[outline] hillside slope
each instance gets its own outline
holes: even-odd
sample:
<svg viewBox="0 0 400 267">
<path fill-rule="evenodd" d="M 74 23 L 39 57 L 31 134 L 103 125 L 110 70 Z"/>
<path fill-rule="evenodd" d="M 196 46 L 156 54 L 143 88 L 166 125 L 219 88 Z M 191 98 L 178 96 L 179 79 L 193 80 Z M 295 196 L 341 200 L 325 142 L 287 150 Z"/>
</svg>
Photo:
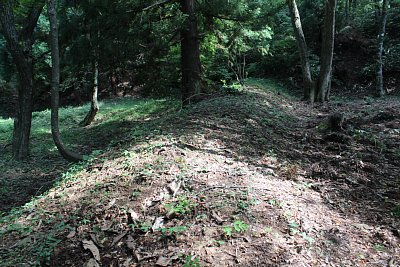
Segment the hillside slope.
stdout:
<svg viewBox="0 0 400 267">
<path fill-rule="evenodd" d="M 5 266 L 36 265 L 49 266 L 139 266 L 396 266 L 400 261 L 400 195 L 399 191 L 400 181 L 400 100 L 395 98 L 380 100 L 339 101 L 312 109 L 289 95 L 285 88 L 273 82 L 261 80 L 251 80 L 244 94 L 222 96 L 204 101 L 186 110 L 180 110 L 124 128 L 125 132 L 86 162 L 71 167 L 50 191 L 23 207 L 0 218 L 0 262 Z M 343 131 L 336 135 L 326 129 L 326 117 L 335 112 L 344 112 L 346 118 Z M 119 126 L 125 125 L 121 116 Z"/>
</svg>

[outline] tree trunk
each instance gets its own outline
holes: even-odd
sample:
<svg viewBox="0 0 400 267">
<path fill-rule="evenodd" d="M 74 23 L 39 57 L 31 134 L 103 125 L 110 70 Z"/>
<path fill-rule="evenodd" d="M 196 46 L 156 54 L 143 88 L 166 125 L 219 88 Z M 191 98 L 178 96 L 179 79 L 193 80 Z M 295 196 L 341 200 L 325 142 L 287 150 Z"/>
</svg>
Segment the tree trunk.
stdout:
<svg viewBox="0 0 400 267">
<path fill-rule="evenodd" d="M 301 19 L 299 13 L 296 2 L 295 0 L 287 0 L 288 8 L 289 6 L 289 11 L 291 18 L 292 25 L 294 30 L 295 37 L 297 42 L 300 56 L 302 71 L 303 75 L 304 91 L 304 99 L 309 99 L 312 101 L 315 99 L 310 99 L 310 96 L 315 94 L 313 93 L 314 87 L 311 73 L 310 62 L 308 56 L 308 50 L 305 38 L 302 27 Z"/>
<path fill-rule="evenodd" d="M 197 101 L 202 91 L 201 78 L 201 73 L 200 50 L 197 20 L 195 12 L 195 0 L 181 0 L 181 8 L 183 13 L 187 15 L 186 22 L 181 31 L 181 60 L 182 82 L 182 100 L 184 105 L 187 105 Z"/>
<path fill-rule="evenodd" d="M 386 32 L 387 15 L 388 5 L 388 0 L 383 0 L 381 16 L 380 21 L 378 38 L 377 53 L 377 58 L 376 79 L 377 80 L 376 87 L 376 92 L 377 96 L 381 97 L 386 94 L 386 90 L 384 86 L 383 75 L 383 58 L 384 44 L 384 40 Z"/>
<path fill-rule="evenodd" d="M 17 93 L 18 100 L 16 110 L 16 115 L 14 119 L 13 142 L 13 157 L 17 160 L 23 160 L 29 157 L 29 147 L 32 116 L 33 96 L 33 71 L 32 48 L 33 42 L 32 38 L 34 30 L 43 7 L 42 3 L 36 3 L 32 6 L 21 30 L 20 33 L 17 33 L 13 11 L 12 1 L 0 1 L 0 22 L 4 36 L 7 42 L 7 46 L 9 50 L 17 69 L 19 77 L 19 83 Z"/>
<path fill-rule="evenodd" d="M 350 24 L 350 3 L 349 1 L 351 0 L 345 0 L 345 26 L 351 25 Z"/>
<path fill-rule="evenodd" d="M 30 137 L 32 117 L 32 108 L 33 96 L 32 61 L 30 60 L 26 62 L 26 67 L 21 66 L 17 66 L 18 72 L 20 77 L 19 78 L 18 94 L 17 109 L 16 115 L 14 119 L 13 142 L 13 155 L 14 159 L 19 160 L 24 160 L 28 158 L 30 153 L 30 148 L 29 150 L 30 142 Z M 21 70 L 23 67 L 24 71 Z"/>
<path fill-rule="evenodd" d="M 89 112 L 81 123 L 81 125 L 86 126 L 90 125 L 94 120 L 96 115 L 97 114 L 99 110 L 98 97 L 98 84 L 99 68 L 98 64 L 99 56 L 99 45 L 94 46 L 93 42 L 97 43 L 99 42 L 100 34 L 99 30 L 98 32 L 97 30 L 97 38 L 93 41 L 93 34 L 91 33 L 88 37 L 90 41 L 90 47 L 92 48 L 93 54 L 92 56 L 94 61 L 93 66 L 93 86 L 91 92 L 91 106 Z"/>
<path fill-rule="evenodd" d="M 381 1 L 379 0 L 374 0 L 374 4 L 375 8 L 374 13 L 375 21 L 376 25 L 379 25 L 380 20 L 381 16 L 381 11 L 379 2 Z"/>
<path fill-rule="evenodd" d="M 59 47 L 58 42 L 58 30 L 55 0 L 48 0 L 48 13 L 50 24 L 50 41 L 51 47 L 52 69 L 52 76 L 51 85 L 52 89 L 51 100 L 51 127 L 53 139 L 57 148 L 62 156 L 67 160 L 73 162 L 80 162 L 84 157 L 80 155 L 68 150 L 65 146 L 61 138 L 58 122 L 59 100 L 60 69 Z"/>
<path fill-rule="evenodd" d="M 93 85 L 91 95 L 91 105 L 90 109 L 88 113 L 84 119 L 81 124 L 84 126 L 87 126 L 91 124 L 95 118 L 95 117 L 99 110 L 98 97 L 98 79 L 99 71 L 97 58 L 96 57 L 94 64 L 94 68 Z"/>
<path fill-rule="evenodd" d="M 334 47 L 335 25 L 335 20 L 336 8 L 337 0 L 325 0 L 324 28 L 321 55 L 320 70 L 317 97 L 317 101 L 322 102 L 329 100 L 330 91 L 331 87 L 332 71 L 332 66 Z"/>
</svg>

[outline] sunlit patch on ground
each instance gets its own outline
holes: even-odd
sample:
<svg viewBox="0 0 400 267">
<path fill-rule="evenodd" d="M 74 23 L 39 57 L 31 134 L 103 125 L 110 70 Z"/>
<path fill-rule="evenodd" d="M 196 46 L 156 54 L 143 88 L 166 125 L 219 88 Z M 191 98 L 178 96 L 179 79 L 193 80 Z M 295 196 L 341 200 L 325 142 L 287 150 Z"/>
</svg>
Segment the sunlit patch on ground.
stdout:
<svg viewBox="0 0 400 267">
<path fill-rule="evenodd" d="M 269 266 L 393 266 L 400 261 L 398 204 L 399 166 L 395 162 L 395 144 L 399 145 L 399 135 L 392 129 L 399 129 L 399 116 L 386 121 L 383 130 L 374 120 L 384 105 L 388 109 L 399 110 L 399 103 L 390 99 L 368 106 L 369 115 L 361 114 L 367 107 L 361 101 L 350 111 L 350 104 L 342 103 L 310 110 L 308 106 L 290 97 L 275 83 L 258 80 L 250 82 L 247 91 L 241 95 L 225 96 L 205 101 L 187 110 L 177 110 L 162 114 L 165 109 L 146 107 L 147 112 L 161 115 L 146 116 L 138 123 L 122 108 L 112 114 L 116 123 L 106 127 L 112 136 L 106 148 L 99 149 L 89 161 L 73 166 L 56 175 L 58 181 L 48 193 L 7 216 L 2 217 L 0 227 L 0 258 L 6 267 L 24 263 L 57 266 L 80 266 L 87 263 L 109 266 Z M 351 141 L 345 143 L 325 141 L 325 133 L 319 127 L 329 114 L 337 111 L 346 111 L 349 124 L 344 133 Z M 92 131 L 104 124 L 105 117 L 100 117 Z M 97 137 L 105 132 L 99 128 Z M 123 119 L 129 117 L 130 125 Z M 382 131 L 386 134 L 376 138 Z"/>
</svg>

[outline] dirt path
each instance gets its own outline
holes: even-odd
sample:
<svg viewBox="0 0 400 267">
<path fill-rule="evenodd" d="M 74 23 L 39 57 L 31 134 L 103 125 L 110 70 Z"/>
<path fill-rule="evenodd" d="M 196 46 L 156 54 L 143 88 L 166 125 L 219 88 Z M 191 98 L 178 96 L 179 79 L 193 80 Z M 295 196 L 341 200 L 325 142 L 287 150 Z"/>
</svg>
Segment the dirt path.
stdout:
<svg viewBox="0 0 400 267">
<path fill-rule="evenodd" d="M 397 266 L 400 262 L 399 206 L 400 152 L 400 105 L 398 100 L 368 101 L 332 103 L 327 107 L 317 107 L 311 111 L 308 106 L 274 90 L 276 85 L 253 81 L 246 94 L 222 97 L 206 101 L 189 110 L 150 122 L 132 131 L 130 141 L 112 149 L 90 162 L 76 167 L 64 176 L 65 181 L 21 213 L 11 226 L 10 222 L 1 224 L 0 257 L 7 266 L 17 263 L 39 260 L 42 265 L 60 266 L 130 266 Z M 325 129 L 324 122 L 329 114 L 339 111 L 346 113 L 345 129 L 334 139 Z"/>
</svg>

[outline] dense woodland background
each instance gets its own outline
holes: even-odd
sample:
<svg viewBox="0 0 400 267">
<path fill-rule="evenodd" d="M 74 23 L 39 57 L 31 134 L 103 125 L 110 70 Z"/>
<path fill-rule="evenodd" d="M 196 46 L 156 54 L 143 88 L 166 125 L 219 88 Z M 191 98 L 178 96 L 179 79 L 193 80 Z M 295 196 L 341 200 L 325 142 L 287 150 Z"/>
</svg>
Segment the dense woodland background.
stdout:
<svg viewBox="0 0 400 267">
<path fill-rule="evenodd" d="M 400 0 L 162 0 L 158 1 L 54 0 L 1 0 L 0 5 L 0 266 L 336 266 L 398 266 L 400 251 Z"/>
<path fill-rule="evenodd" d="M 181 32 L 185 17 L 178 1 L 162 1 L 154 4 L 142 1 L 60 1 L 58 7 L 60 31 L 61 80 L 62 104 L 81 104 L 90 100 L 90 93 L 93 83 L 94 63 L 97 62 L 99 70 L 99 93 L 101 98 L 140 93 L 148 95 L 180 95 L 180 48 Z M 196 1 L 196 12 L 202 69 L 202 82 L 209 91 L 231 87 L 247 77 L 279 77 L 297 87 L 302 87 L 301 71 L 299 57 L 286 1 L 236 1 Z M 335 92 L 346 93 L 360 92 L 364 95 L 374 94 L 376 52 L 382 6 L 382 1 L 342 1 L 337 3 L 333 76 L 333 85 Z M 48 43 L 49 23 L 45 11 L 39 17 L 33 34 L 31 55 L 34 65 L 34 110 L 42 110 L 50 107 L 51 62 Z M 324 1 L 305 1 L 298 2 L 305 37 L 308 44 L 312 75 L 317 77 L 322 42 L 324 11 Z M 384 57 L 385 86 L 390 93 L 396 90 L 396 83 L 399 78 L 399 35 L 400 21 L 399 2 L 390 0 Z M 15 110 L 18 75 L 4 37 L 0 35 L 0 64 L 1 112 L 3 116 L 13 116 Z M 39 1 L 16 1 L 14 6 L 16 29 L 22 27 L 34 4 L 45 5 Z"/>
</svg>

